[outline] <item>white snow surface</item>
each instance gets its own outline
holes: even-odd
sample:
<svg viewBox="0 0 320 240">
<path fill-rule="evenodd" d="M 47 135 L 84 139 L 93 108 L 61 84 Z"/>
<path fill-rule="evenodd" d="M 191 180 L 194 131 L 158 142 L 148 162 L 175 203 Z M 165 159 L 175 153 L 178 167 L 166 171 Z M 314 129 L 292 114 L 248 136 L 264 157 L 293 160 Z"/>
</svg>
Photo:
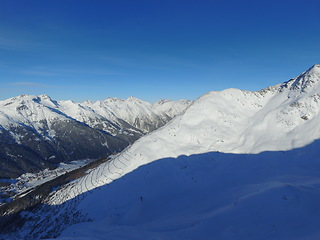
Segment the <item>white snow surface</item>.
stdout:
<svg viewBox="0 0 320 240">
<path fill-rule="evenodd" d="M 53 208 L 77 204 L 76 208 L 88 216 L 91 221 L 68 226 L 59 239 L 238 239 L 320 239 L 320 231 L 318 225 L 320 221 L 320 164 L 318 151 L 320 134 L 320 65 L 314 65 L 312 68 L 285 83 L 270 87 L 257 92 L 251 92 L 234 89 L 229 89 L 219 92 L 209 92 L 198 99 L 181 115 L 176 117 L 165 126 L 141 138 L 111 160 L 94 169 L 84 177 L 55 192 L 51 197 L 49 204 Z M 126 100 L 136 102 L 135 98 Z"/>
</svg>

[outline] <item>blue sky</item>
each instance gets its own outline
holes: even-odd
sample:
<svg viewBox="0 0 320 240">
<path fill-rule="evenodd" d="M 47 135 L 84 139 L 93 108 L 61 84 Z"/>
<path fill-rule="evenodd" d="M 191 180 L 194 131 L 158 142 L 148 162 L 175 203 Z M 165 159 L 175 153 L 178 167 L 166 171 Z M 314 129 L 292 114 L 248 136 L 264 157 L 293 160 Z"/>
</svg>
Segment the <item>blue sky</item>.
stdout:
<svg viewBox="0 0 320 240">
<path fill-rule="evenodd" d="M 148 0 L 142 1 L 134 0 L 47 0 L 12 0 L 0 2 L 0 100 L 22 94 L 47 94 L 58 101 L 70 99 L 79 102 L 89 99 L 94 101 L 112 97 L 126 98 L 132 96 L 153 102 L 159 99 L 194 99 L 211 90 L 220 90 L 232 87 L 247 90 L 256 90 L 288 80 L 320 61 L 320 0 L 270 0 L 266 1 L 254 0 L 193 0 Z"/>
</svg>

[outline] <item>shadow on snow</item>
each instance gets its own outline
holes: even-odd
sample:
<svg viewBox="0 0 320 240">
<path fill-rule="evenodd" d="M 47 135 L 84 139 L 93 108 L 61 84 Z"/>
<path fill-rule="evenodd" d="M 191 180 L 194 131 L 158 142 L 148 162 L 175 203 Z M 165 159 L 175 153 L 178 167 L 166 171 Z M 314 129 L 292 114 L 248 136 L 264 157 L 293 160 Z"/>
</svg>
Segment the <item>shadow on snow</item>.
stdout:
<svg viewBox="0 0 320 240">
<path fill-rule="evenodd" d="M 257 154 L 236 154 L 213 152 L 175 158 L 165 158 L 144 165 L 107 185 L 91 190 L 61 204 L 53 206 L 44 204 L 20 213 L 14 217 L 4 230 L 9 230 L 15 233 L 6 236 L 22 237 L 28 239 L 56 237 L 65 229 L 63 236 L 87 237 L 106 239 L 114 237 L 137 239 L 156 237 L 167 239 L 313 239 L 320 237 L 319 225 L 320 219 L 320 156 L 319 152 L 320 140 L 316 140 L 308 146 L 287 151 L 264 152 Z M 1 225 L 7 221 L 4 217 Z M 22 226 L 22 231 L 18 230 Z"/>
</svg>

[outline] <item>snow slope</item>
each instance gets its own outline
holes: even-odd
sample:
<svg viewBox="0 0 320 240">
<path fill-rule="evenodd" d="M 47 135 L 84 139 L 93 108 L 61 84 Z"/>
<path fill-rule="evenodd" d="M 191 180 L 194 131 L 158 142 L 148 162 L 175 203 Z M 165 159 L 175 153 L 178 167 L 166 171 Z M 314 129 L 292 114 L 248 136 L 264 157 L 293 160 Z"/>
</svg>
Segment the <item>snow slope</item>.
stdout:
<svg viewBox="0 0 320 240">
<path fill-rule="evenodd" d="M 39 211 L 34 218 L 38 225 L 28 236 L 51 236 L 65 229 L 60 239 L 139 239 L 143 238 L 168 239 L 319 239 L 320 235 L 317 224 L 320 214 L 318 203 L 320 199 L 319 154 L 320 127 L 319 123 L 320 65 L 315 65 L 297 77 L 286 82 L 257 92 L 251 92 L 233 89 L 205 94 L 197 100 L 181 115 L 175 118 L 165 126 L 141 138 L 110 161 L 101 165 L 82 178 L 56 191 L 50 198 L 44 212 Z M 82 219 L 70 217 L 72 212 L 81 213 Z M 58 223 L 48 220 L 54 211 Z M 25 234 L 32 226 L 32 221 L 24 227 Z M 73 225 L 75 222 L 90 221 Z"/>
<path fill-rule="evenodd" d="M 307 147 L 285 152 L 266 152 L 258 154 L 240 154 L 210 153 L 162 159 L 143 166 L 108 185 L 102 187 L 83 197 L 77 208 L 82 210 L 91 221 L 73 225 L 66 229 L 58 239 L 188 239 L 235 239 L 240 240 L 257 239 L 261 240 L 280 239 L 320 239 L 320 232 L 318 224 L 320 220 L 320 209 L 319 205 L 320 195 L 320 180 L 319 173 L 320 167 L 318 151 L 320 144 L 317 142 Z M 65 202 L 61 208 L 67 208 L 71 202 Z"/>
<path fill-rule="evenodd" d="M 177 117 L 164 127 L 159 129 L 154 132 L 143 137 L 113 160 L 113 164 L 121 167 L 121 175 L 130 172 L 140 166 L 159 159 L 184 155 L 198 154 L 215 151 L 227 153 L 259 153 L 263 151 L 284 151 L 305 146 L 320 138 L 320 116 L 319 112 L 320 106 L 320 65 L 315 65 L 303 74 L 285 83 L 256 92 L 249 92 L 236 89 L 229 89 L 219 92 L 211 92 L 201 97 L 192 104 L 183 115 Z M 95 176 L 100 183 L 109 183 L 108 179 L 102 174 L 101 177 Z M 297 88 L 300 80 L 304 82 L 304 89 Z M 110 175 L 112 179 L 119 177 L 118 173 Z M 126 167 L 121 162 L 128 162 Z"/>
</svg>

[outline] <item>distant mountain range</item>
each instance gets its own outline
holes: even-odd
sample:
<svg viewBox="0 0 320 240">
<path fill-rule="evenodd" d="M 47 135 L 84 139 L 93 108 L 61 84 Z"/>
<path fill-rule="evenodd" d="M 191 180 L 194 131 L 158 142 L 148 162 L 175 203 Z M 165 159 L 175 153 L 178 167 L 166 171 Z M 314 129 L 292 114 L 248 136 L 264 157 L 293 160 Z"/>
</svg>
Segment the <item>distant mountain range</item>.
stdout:
<svg viewBox="0 0 320 240">
<path fill-rule="evenodd" d="M 115 98 L 109 98 L 104 101 L 77 103 L 70 101 L 56 101 L 45 95 L 36 96 L 30 95 L 20 95 L 0 102 L 0 178 L 12 178 L 26 172 L 35 172 L 47 168 L 54 168 L 58 163 L 68 161 L 89 158 L 97 158 L 105 156 L 111 153 L 119 152 L 145 134 L 164 125 L 175 116 L 182 113 L 192 102 L 185 100 L 178 101 L 162 100 L 153 104 L 131 97 L 126 100 Z"/>
</svg>

